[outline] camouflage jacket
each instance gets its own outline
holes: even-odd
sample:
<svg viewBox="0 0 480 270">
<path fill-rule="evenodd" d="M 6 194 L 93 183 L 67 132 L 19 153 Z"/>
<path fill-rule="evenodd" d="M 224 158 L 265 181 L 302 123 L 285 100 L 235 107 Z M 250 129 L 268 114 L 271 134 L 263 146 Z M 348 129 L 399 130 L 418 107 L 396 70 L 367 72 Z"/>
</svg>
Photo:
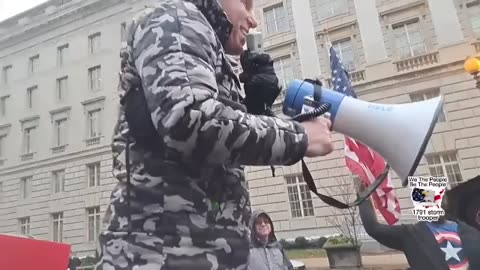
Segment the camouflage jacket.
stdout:
<svg viewBox="0 0 480 270">
<path fill-rule="evenodd" d="M 307 146 L 307 137 L 302 126 L 295 122 L 264 116 L 249 115 L 239 106 L 232 106 L 240 101 L 240 85 L 222 47 L 230 34 L 231 24 L 216 0 L 164 0 L 147 9 L 130 24 L 127 45 L 122 52 L 122 65 L 119 90 L 121 100 L 128 91 L 143 91 L 162 151 L 143 146 L 130 135 L 123 105 L 120 109 L 112 146 L 113 152 L 113 174 L 119 182 L 112 193 L 106 229 L 99 237 L 101 261 L 96 269 L 197 269 L 245 269 L 249 252 L 248 227 L 250 206 L 243 165 L 289 165 L 298 162 L 303 156 Z M 128 181 L 125 165 L 129 159 L 130 177 Z"/>
</svg>

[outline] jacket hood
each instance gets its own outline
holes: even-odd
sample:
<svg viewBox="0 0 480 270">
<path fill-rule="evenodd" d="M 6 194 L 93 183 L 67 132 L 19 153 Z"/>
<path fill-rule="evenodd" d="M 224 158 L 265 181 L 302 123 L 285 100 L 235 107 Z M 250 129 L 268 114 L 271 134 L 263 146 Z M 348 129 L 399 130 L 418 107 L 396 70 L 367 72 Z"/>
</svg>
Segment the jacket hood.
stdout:
<svg viewBox="0 0 480 270">
<path fill-rule="evenodd" d="M 256 235 L 255 223 L 259 216 L 263 214 L 267 217 L 270 223 L 271 227 L 271 232 L 269 236 L 269 240 L 267 244 L 268 245 L 273 244 L 271 243 L 276 243 L 277 241 L 275 234 L 274 227 L 273 223 L 269 215 L 263 210 L 257 210 L 252 213 L 249 224 L 251 235 L 251 243 L 255 246 L 264 245 L 258 241 Z"/>
<path fill-rule="evenodd" d="M 223 46 L 225 45 L 231 33 L 233 26 L 223 9 L 223 8 L 218 0 L 183 0 L 189 2 L 195 5 L 199 9 L 209 22 L 214 30 Z"/>
</svg>

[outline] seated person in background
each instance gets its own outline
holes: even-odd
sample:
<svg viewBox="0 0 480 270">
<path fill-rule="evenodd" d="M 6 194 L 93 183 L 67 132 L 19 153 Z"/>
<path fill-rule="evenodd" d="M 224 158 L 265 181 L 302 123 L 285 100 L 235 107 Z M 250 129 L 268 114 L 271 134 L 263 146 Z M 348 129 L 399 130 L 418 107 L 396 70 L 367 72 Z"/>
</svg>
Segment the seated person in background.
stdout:
<svg viewBox="0 0 480 270">
<path fill-rule="evenodd" d="M 460 221 L 457 222 L 448 220 L 443 216 L 434 222 L 419 222 L 414 224 L 390 225 L 379 224 L 370 199 L 366 199 L 363 203 L 359 205 L 359 213 L 364 227 L 368 235 L 369 235 L 383 245 L 396 250 L 403 251 L 412 270 L 424 270 L 428 269 L 443 270 L 455 269 L 460 270 L 480 270 L 480 232 L 472 227 Z M 365 185 L 358 185 L 357 193 L 361 193 L 365 189 Z M 446 199 L 442 200 L 442 208 L 447 211 Z"/>
<path fill-rule="evenodd" d="M 253 211 L 250 221 L 250 228 L 251 232 L 250 241 L 250 252 L 248 264 L 248 270 L 292 270 L 293 267 L 284 250 L 280 243 L 277 240 L 274 231 L 273 223 L 267 213 L 262 210 Z"/>
</svg>

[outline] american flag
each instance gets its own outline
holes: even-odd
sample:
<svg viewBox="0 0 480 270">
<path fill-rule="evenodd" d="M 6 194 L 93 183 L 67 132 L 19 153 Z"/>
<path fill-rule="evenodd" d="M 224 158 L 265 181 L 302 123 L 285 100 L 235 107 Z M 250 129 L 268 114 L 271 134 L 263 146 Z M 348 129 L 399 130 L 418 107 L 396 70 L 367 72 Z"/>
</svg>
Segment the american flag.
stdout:
<svg viewBox="0 0 480 270">
<path fill-rule="evenodd" d="M 437 207 L 437 208 L 441 208 L 441 203 L 444 195 L 445 189 L 441 189 L 438 193 L 434 190 L 430 190 L 417 188 L 413 188 L 411 196 L 413 201 L 419 203 L 435 203 Z M 428 205 L 424 207 L 427 208 L 432 207 Z"/>
<path fill-rule="evenodd" d="M 385 171 L 386 163 L 380 155 L 360 142 L 345 136 L 345 157 L 346 165 L 353 174 L 359 176 L 362 182 L 366 184 L 367 186 L 374 182 L 377 177 Z M 399 201 L 396 196 L 389 174 L 386 179 L 372 195 L 376 207 L 382 215 L 389 225 L 395 224 L 399 219 L 401 214 Z M 348 72 L 347 72 L 333 47 L 330 45 L 330 62 L 332 77 L 332 83 L 335 91 L 356 98 L 358 98 L 352 87 Z"/>
</svg>

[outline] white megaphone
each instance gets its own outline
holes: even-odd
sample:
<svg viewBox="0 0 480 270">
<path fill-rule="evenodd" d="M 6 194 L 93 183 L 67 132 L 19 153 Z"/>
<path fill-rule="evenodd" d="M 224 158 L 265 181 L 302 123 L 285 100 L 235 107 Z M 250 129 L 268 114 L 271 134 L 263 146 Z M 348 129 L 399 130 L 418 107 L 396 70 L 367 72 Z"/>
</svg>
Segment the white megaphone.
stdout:
<svg viewBox="0 0 480 270">
<path fill-rule="evenodd" d="M 292 117 L 303 112 L 307 100 L 315 100 L 321 103 L 328 103 L 332 105 L 329 111 L 332 124 L 332 130 L 350 137 L 361 142 L 381 155 L 401 179 L 403 187 L 408 185 L 408 177 L 414 174 L 423 155 L 443 106 L 444 100 L 443 96 L 438 97 L 424 101 L 405 104 L 384 104 L 372 103 L 353 98 L 302 80 L 294 80 L 287 90 L 283 107 L 284 114 Z"/>
</svg>

